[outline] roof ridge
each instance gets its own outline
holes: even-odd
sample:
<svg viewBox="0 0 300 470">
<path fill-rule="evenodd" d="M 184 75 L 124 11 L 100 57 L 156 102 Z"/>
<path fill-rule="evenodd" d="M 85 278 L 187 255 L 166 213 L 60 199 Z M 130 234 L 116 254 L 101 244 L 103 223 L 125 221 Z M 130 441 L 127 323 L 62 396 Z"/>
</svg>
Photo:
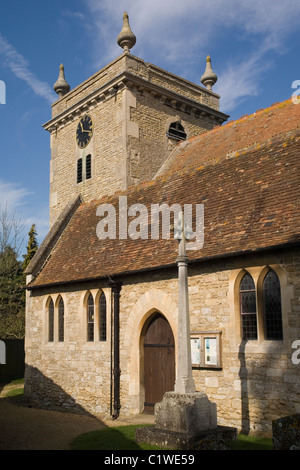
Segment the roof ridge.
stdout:
<svg viewBox="0 0 300 470">
<path fill-rule="evenodd" d="M 192 170 L 200 170 L 217 165 L 222 162 L 239 156 L 244 155 L 249 152 L 260 149 L 279 142 L 284 136 L 288 140 L 292 140 L 295 136 L 300 135 L 300 125 L 299 128 L 285 132 L 281 132 L 274 135 L 269 139 L 262 142 L 256 142 L 246 147 L 242 147 L 227 153 L 223 157 L 211 162 L 202 164 L 198 162 L 196 163 L 192 163 L 183 167 L 173 169 L 157 175 L 152 181 L 153 182 L 159 179 L 164 178 L 169 178 L 171 175 L 187 173 Z M 286 146 L 286 142 L 282 144 Z M 144 182 L 147 183 L 148 181 Z"/>
<path fill-rule="evenodd" d="M 292 129 L 300 128 L 294 116 L 298 115 L 298 111 L 292 110 L 290 106 L 295 106 L 291 98 L 283 101 L 275 103 L 268 107 L 256 111 L 250 115 L 245 115 L 237 119 L 203 132 L 183 142 L 176 146 L 154 177 L 154 179 L 171 171 L 175 171 L 179 168 L 204 164 L 210 164 L 211 156 L 216 148 L 216 161 L 219 160 L 229 153 L 234 153 L 241 149 L 250 147 L 267 141 L 275 135 L 282 135 Z M 288 129 L 290 119 L 294 119 L 292 126 Z M 283 126 L 278 124 L 282 120 Z M 286 116 L 290 112 L 291 117 Z"/>
<path fill-rule="evenodd" d="M 264 113 L 273 109 L 280 108 L 287 106 L 292 103 L 292 98 L 287 99 L 281 102 L 277 102 L 265 108 L 261 108 L 250 114 L 246 114 L 234 120 L 228 121 L 222 125 L 215 126 L 214 128 L 197 135 L 190 138 L 187 142 L 190 142 L 196 140 L 200 140 L 206 136 L 220 131 L 220 129 L 226 129 L 240 122 L 244 122 L 249 119 L 259 116 Z"/>
</svg>

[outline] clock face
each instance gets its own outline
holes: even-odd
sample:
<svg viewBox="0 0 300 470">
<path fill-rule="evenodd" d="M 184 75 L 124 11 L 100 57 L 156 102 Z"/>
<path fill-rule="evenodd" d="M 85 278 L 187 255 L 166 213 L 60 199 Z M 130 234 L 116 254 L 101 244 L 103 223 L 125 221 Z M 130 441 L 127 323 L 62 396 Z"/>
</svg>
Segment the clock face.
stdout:
<svg viewBox="0 0 300 470">
<path fill-rule="evenodd" d="M 76 134 L 76 141 L 79 148 L 85 148 L 89 143 L 92 137 L 93 131 L 93 125 L 91 117 L 88 115 L 84 115 L 86 116 L 82 117 L 77 127 Z"/>
</svg>

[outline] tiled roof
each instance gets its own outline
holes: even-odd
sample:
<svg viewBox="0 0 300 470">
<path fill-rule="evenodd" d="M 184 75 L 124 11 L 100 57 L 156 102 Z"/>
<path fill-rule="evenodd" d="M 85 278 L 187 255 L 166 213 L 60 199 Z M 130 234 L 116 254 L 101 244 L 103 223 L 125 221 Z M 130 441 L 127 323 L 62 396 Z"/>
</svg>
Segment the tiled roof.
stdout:
<svg viewBox="0 0 300 470">
<path fill-rule="evenodd" d="M 283 136 L 289 132 L 300 128 L 300 106 L 295 104 L 290 99 L 283 102 L 275 104 L 268 108 L 260 110 L 249 116 L 245 116 L 235 121 L 231 121 L 221 127 L 217 127 L 210 131 L 204 133 L 178 145 L 164 165 L 158 174 L 186 169 L 191 167 L 218 163 L 224 159 L 243 154 L 249 150 L 257 148 L 260 144 L 279 136 Z"/>
<path fill-rule="evenodd" d="M 182 165 L 179 172 L 167 172 L 154 180 L 131 188 L 126 192 L 79 205 L 42 270 L 30 284 L 28 288 L 52 284 L 114 276 L 136 271 L 153 269 L 174 264 L 178 253 L 178 243 L 171 235 L 171 240 L 133 239 L 98 240 L 96 228 L 100 218 L 96 215 L 97 207 L 104 202 L 114 205 L 118 214 L 119 196 L 126 195 L 128 207 L 137 203 L 144 204 L 150 213 L 151 204 L 192 204 L 204 204 L 204 242 L 202 250 L 188 250 L 190 260 L 201 260 L 276 247 L 299 242 L 300 212 L 299 168 L 300 144 L 300 133 L 299 124 L 300 106 L 284 103 L 259 114 L 259 126 L 252 127 L 255 117 L 244 119 L 209 132 L 189 142 L 185 148 L 193 147 L 190 152 L 178 155 Z M 217 149 L 215 154 L 221 156 L 218 163 L 202 165 L 203 158 L 210 158 L 212 148 Z M 246 150 L 228 155 L 229 148 L 236 149 L 238 145 Z M 276 109 L 283 119 L 280 127 Z"/>
</svg>

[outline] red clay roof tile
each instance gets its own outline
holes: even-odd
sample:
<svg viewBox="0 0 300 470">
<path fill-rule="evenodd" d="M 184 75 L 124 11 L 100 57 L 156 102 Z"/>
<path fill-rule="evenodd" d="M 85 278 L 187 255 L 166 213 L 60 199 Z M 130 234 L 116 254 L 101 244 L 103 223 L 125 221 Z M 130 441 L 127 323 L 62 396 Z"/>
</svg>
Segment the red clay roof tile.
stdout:
<svg viewBox="0 0 300 470">
<path fill-rule="evenodd" d="M 299 169 L 300 139 L 299 119 L 300 107 L 288 101 L 275 106 L 249 117 L 213 130 L 186 143 L 181 153 L 177 150 L 167 172 L 154 180 L 131 188 L 126 192 L 105 197 L 100 200 L 81 204 L 73 216 L 44 267 L 34 280 L 29 284 L 29 288 L 53 284 L 105 277 L 174 264 L 177 256 L 178 244 L 177 240 L 128 239 L 124 240 L 99 240 L 96 234 L 96 227 L 100 219 L 96 214 L 97 207 L 104 202 L 112 203 L 117 210 L 120 195 L 126 195 L 128 206 L 137 203 L 145 204 L 149 214 L 151 204 L 197 204 L 204 204 L 205 227 L 203 249 L 187 251 L 190 260 L 200 260 L 285 245 L 299 241 L 300 211 Z"/>
<path fill-rule="evenodd" d="M 293 103 L 292 98 L 281 103 L 278 103 L 268 108 L 258 111 L 252 115 L 243 117 L 236 121 L 231 121 L 210 131 L 206 132 L 178 145 L 169 158 L 159 173 L 174 172 L 197 166 L 205 166 L 211 164 L 215 164 L 227 158 L 238 156 L 252 149 L 259 148 L 260 145 L 276 137 L 283 136 L 291 131 L 300 130 L 300 106 Z"/>
</svg>

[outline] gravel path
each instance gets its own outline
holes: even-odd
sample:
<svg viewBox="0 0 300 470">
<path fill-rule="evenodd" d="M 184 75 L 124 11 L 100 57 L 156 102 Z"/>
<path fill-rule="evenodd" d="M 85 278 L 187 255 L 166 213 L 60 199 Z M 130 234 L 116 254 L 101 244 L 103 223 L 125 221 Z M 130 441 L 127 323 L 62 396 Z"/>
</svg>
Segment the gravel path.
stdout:
<svg viewBox="0 0 300 470">
<path fill-rule="evenodd" d="M 19 400 L 7 398 L 3 397 L 3 391 L 0 395 L 0 450 L 70 450 L 70 445 L 75 437 L 86 432 L 102 429 L 106 426 L 117 426 L 129 424 L 139 424 L 154 419 L 145 417 L 141 415 L 134 420 L 110 421 L 104 422 L 91 415 L 84 415 L 67 412 L 54 411 L 30 407 L 26 403 L 20 404 Z"/>
<path fill-rule="evenodd" d="M 99 420 L 94 417 L 41 409 L 16 405 L 11 402 L 13 401 L 6 398 L 0 398 L 0 450 L 68 450 L 73 439 L 77 436 L 83 433 L 103 428 L 105 425 Z"/>
</svg>

